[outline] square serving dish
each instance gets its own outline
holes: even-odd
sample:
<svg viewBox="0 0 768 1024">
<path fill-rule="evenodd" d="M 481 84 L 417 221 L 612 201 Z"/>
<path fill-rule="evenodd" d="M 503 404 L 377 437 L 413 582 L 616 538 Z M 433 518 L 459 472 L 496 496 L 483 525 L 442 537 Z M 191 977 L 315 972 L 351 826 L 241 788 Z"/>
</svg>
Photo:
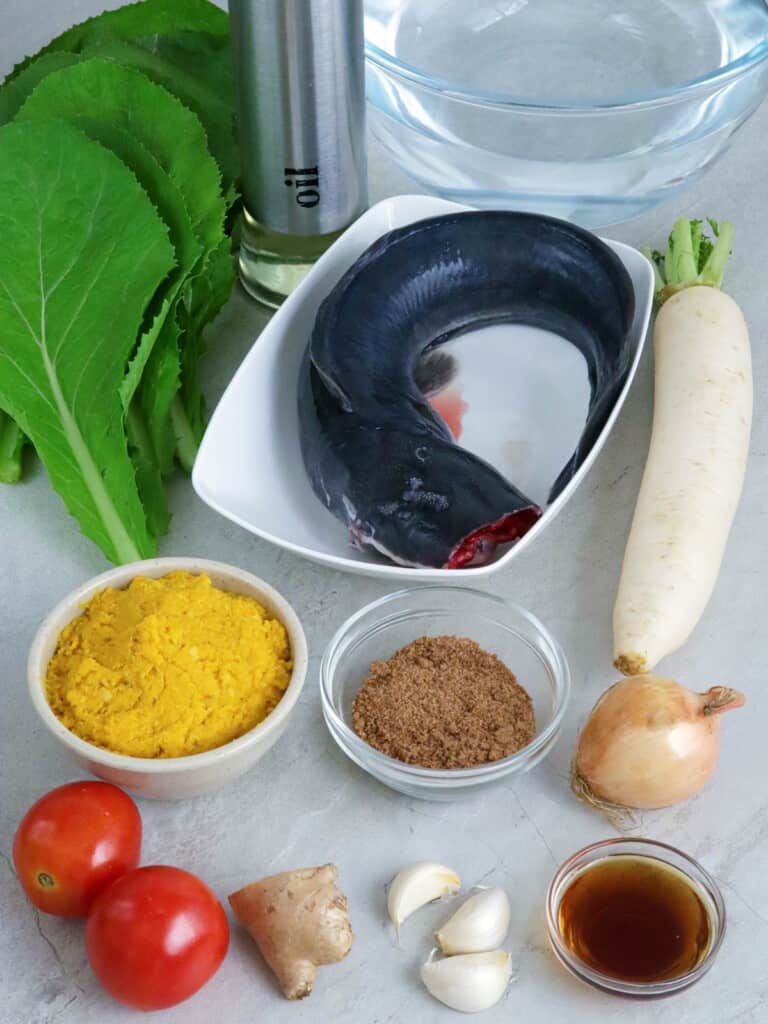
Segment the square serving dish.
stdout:
<svg viewBox="0 0 768 1024">
<path fill-rule="evenodd" d="M 632 364 L 623 389 L 598 440 L 576 474 L 528 533 L 489 564 L 460 570 L 403 567 L 388 562 L 373 552 L 356 550 L 344 525 L 331 516 L 314 495 L 303 465 L 298 432 L 297 385 L 299 369 L 319 305 L 347 269 L 378 237 L 393 229 L 421 219 L 467 208 L 431 196 L 400 196 L 382 201 L 364 213 L 327 251 L 272 318 L 233 377 L 210 421 L 191 476 L 195 491 L 210 507 L 258 536 L 313 561 L 343 571 L 398 580 L 471 583 L 500 571 L 521 551 L 538 538 L 580 484 L 605 443 L 634 379 L 651 315 L 654 284 L 651 266 L 638 251 L 621 243 L 607 242 L 623 262 L 634 285 L 636 308 L 631 330 Z M 462 444 L 495 465 L 534 500 L 544 502 L 548 490 L 572 452 L 586 416 L 589 394 L 585 361 L 570 343 L 553 335 L 539 339 L 533 360 L 529 326 L 507 324 L 483 328 L 483 352 L 492 355 L 502 347 L 510 356 L 502 374 L 494 373 L 488 358 L 472 361 L 486 366 L 485 374 L 473 373 L 464 381 L 464 397 L 476 395 L 463 422 Z M 476 332 L 453 341 L 459 357 Z"/>
</svg>

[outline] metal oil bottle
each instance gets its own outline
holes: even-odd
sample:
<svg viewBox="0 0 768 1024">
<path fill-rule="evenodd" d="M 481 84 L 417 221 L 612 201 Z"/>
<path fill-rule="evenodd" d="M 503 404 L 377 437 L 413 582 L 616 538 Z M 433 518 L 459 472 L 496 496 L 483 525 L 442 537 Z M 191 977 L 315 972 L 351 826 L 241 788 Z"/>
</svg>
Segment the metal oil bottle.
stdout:
<svg viewBox="0 0 768 1024">
<path fill-rule="evenodd" d="M 238 109 L 244 207 L 239 268 L 242 284 L 251 295 L 271 306 L 278 306 L 335 238 L 364 210 L 367 202 L 363 20 L 362 0 L 230 0 Z"/>
</svg>

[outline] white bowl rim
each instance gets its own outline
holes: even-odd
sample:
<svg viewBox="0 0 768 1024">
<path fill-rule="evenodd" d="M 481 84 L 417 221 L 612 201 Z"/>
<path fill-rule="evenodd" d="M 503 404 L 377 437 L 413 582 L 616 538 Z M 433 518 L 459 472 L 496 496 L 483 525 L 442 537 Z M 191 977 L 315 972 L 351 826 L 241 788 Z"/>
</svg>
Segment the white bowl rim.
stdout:
<svg viewBox="0 0 768 1024">
<path fill-rule="evenodd" d="M 298 616 L 287 600 L 270 584 L 247 571 L 221 561 L 185 556 L 167 556 L 143 560 L 116 567 L 90 578 L 71 591 L 56 604 L 39 626 L 31 645 L 27 661 L 27 681 L 32 702 L 43 723 L 54 737 L 77 754 L 103 766 L 154 775 L 164 775 L 182 770 L 203 769 L 230 759 L 271 733 L 283 722 L 297 702 L 307 674 L 308 652 L 306 637 Z M 211 573 L 237 580 L 265 597 L 274 607 L 289 636 L 293 661 L 293 668 L 289 684 L 279 702 L 263 721 L 236 739 L 213 749 L 196 754 L 165 758 L 145 758 L 120 754 L 87 742 L 68 729 L 55 715 L 45 695 L 44 682 L 48 659 L 43 658 L 43 649 L 55 629 L 57 637 L 64 626 L 55 624 L 71 611 L 79 609 L 98 592 L 110 586 L 126 586 L 133 578 L 144 575 L 157 578 L 174 571 L 187 571 L 198 574 Z"/>
<path fill-rule="evenodd" d="M 564 651 L 559 642 L 541 620 L 522 606 L 498 595 L 474 588 L 457 585 L 432 584 L 401 589 L 383 596 L 367 604 L 347 619 L 336 631 L 325 649 L 320 666 L 320 682 L 323 710 L 332 720 L 334 726 L 353 747 L 359 744 L 364 747 L 371 764 L 402 780 L 409 779 L 422 784 L 429 783 L 449 785 L 464 782 L 479 782 L 505 774 L 523 766 L 553 742 L 561 727 L 569 703 L 571 688 L 570 667 Z M 550 649 L 561 688 L 560 701 L 549 724 L 528 744 L 507 757 L 468 768 L 456 769 L 433 769 L 408 764 L 383 753 L 360 738 L 346 723 L 336 711 L 326 683 L 330 681 L 330 662 L 342 640 L 364 615 L 398 599 L 427 592 L 455 592 L 462 597 L 479 598 L 511 611 L 528 622 Z M 351 756 L 346 749 L 342 747 L 347 756 Z"/>
<path fill-rule="evenodd" d="M 549 504 L 533 528 L 486 565 L 450 570 L 439 568 L 412 568 L 385 561 L 365 561 L 347 542 L 341 554 L 309 547 L 304 543 L 282 537 L 235 510 L 209 489 L 204 467 L 210 457 L 208 453 L 220 410 L 236 390 L 241 378 L 247 379 L 254 351 L 268 331 L 277 334 L 286 331 L 303 296 L 313 288 L 315 279 L 346 238 L 381 219 L 387 226 L 380 226 L 366 247 L 391 229 L 392 224 L 410 224 L 432 216 L 473 210 L 471 206 L 430 195 L 405 193 L 381 199 L 366 210 L 319 259 L 312 269 L 289 296 L 254 342 L 233 375 L 212 414 L 193 467 L 191 478 L 193 489 L 204 502 L 222 516 L 269 543 L 333 570 L 385 580 L 400 580 L 405 587 L 428 581 L 439 584 L 469 586 L 471 581 L 480 583 L 501 571 L 530 546 L 563 509 L 584 480 L 608 441 L 629 395 L 647 342 L 653 306 L 654 279 L 651 261 L 631 245 L 591 232 L 620 259 L 632 279 L 635 293 L 636 313 L 631 332 L 637 321 L 637 338 L 626 380 L 604 426 L 581 466 L 554 501 Z M 627 262 L 637 260 L 638 281 Z M 344 257 L 345 270 L 353 264 Z"/>
</svg>

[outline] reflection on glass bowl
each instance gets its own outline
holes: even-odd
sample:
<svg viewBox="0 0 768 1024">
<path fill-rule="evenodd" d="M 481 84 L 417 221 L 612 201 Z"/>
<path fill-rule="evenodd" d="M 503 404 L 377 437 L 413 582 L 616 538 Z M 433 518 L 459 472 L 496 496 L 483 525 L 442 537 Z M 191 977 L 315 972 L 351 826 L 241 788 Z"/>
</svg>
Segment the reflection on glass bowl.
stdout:
<svg viewBox="0 0 768 1024">
<path fill-rule="evenodd" d="M 430 192 L 472 205 L 534 210 L 593 226 L 628 219 L 659 203 L 706 171 L 724 150 L 734 132 L 758 106 L 768 90 L 768 5 L 762 0 L 660 0 L 651 7 L 643 0 L 503 0 L 366 0 L 367 96 L 373 133 L 405 171 Z"/>
</svg>

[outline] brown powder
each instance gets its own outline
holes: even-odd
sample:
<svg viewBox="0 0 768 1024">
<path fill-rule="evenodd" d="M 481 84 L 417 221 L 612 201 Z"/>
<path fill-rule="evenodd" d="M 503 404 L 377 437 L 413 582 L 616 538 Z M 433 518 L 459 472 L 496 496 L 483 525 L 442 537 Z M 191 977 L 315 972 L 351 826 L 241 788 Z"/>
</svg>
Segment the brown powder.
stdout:
<svg viewBox="0 0 768 1024">
<path fill-rule="evenodd" d="M 466 768 L 504 758 L 528 744 L 536 734 L 532 700 L 503 662 L 470 639 L 451 636 L 422 637 L 404 647 L 386 661 L 373 662 L 353 705 L 353 727 L 358 736 L 381 752 L 406 763 L 434 769 Z"/>
</svg>

